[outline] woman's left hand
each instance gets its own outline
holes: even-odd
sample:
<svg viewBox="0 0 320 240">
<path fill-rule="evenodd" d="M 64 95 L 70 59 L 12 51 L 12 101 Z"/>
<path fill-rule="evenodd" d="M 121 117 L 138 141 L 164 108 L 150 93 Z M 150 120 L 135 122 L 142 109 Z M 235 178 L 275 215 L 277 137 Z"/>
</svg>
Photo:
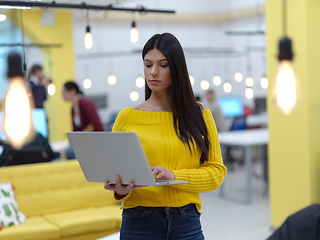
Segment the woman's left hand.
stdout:
<svg viewBox="0 0 320 240">
<path fill-rule="evenodd" d="M 151 166 L 150 168 L 153 175 L 157 175 L 157 179 L 170 180 L 175 180 L 175 176 L 173 172 L 162 167 L 158 165 L 159 166 Z"/>
</svg>

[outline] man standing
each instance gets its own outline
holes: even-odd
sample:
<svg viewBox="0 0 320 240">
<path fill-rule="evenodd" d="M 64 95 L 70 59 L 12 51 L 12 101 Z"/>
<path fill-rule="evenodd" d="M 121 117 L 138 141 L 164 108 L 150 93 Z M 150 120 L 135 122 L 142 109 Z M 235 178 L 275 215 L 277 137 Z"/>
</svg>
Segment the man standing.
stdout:
<svg viewBox="0 0 320 240">
<path fill-rule="evenodd" d="M 33 97 L 34 98 L 35 108 L 43 108 L 43 103 L 47 98 L 47 92 L 45 87 L 49 81 L 43 74 L 43 70 L 41 66 L 36 64 L 37 65 L 33 65 L 29 73 L 29 79 Z"/>
<path fill-rule="evenodd" d="M 213 90 L 209 90 L 206 92 L 206 96 L 208 103 L 208 107 L 211 111 L 213 117 L 215 121 L 218 132 L 226 131 L 227 130 L 225 118 L 218 103 L 215 100 L 215 94 Z"/>
</svg>

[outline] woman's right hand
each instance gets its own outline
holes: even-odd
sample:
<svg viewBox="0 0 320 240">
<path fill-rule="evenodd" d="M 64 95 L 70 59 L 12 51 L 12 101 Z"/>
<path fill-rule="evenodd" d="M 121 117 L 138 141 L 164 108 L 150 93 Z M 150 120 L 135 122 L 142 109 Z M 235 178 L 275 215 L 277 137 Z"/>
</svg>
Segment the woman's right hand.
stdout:
<svg viewBox="0 0 320 240">
<path fill-rule="evenodd" d="M 126 195 L 133 190 L 134 190 L 143 186 L 134 185 L 134 182 L 129 183 L 131 184 L 126 185 L 122 185 L 120 177 L 117 175 L 115 179 L 116 184 L 111 184 L 107 181 L 104 188 L 107 190 L 111 190 L 116 192 L 119 195 Z"/>
</svg>

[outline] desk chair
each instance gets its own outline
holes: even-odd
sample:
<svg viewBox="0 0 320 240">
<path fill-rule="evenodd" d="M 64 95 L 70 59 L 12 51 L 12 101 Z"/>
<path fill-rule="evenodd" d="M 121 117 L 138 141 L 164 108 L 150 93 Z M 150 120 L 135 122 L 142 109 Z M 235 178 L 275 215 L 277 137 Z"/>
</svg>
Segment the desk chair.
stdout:
<svg viewBox="0 0 320 240">
<path fill-rule="evenodd" d="M 231 153 L 232 150 L 234 149 L 238 150 L 240 148 L 238 147 L 225 147 L 225 149 L 223 149 L 225 163 L 230 171 L 234 170 L 235 159 L 234 158 Z M 230 131 L 234 131 L 245 130 L 246 128 L 246 118 L 243 116 L 239 117 L 235 117 L 231 126 Z"/>
<path fill-rule="evenodd" d="M 49 149 L 46 147 L 40 147 L 36 146 L 38 147 L 29 147 L 24 149 L 17 150 L 11 147 L 8 150 L 5 156 L 4 166 L 18 165 L 23 164 L 37 163 L 42 162 L 47 162 L 51 161 L 51 158 L 49 153 Z"/>
<path fill-rule="evenodd" d="M 246 123 L 246 117 L 242 116 L 243 117 L 238 117 L 234 118 L 230 131 L 245 130 L 247 128 Z"/>
</svg>

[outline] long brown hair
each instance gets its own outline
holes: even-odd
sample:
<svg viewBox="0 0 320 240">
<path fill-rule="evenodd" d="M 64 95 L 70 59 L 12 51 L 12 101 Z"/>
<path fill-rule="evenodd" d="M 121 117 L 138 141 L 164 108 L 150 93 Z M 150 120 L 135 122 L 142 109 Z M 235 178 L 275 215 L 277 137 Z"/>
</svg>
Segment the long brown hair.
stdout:
<svg viewBox="0 0 320 240">
<path fill-rule="evenodd" d="M 208 160 L 210 141 L 209 143 L 207 128 L 201 112 L 202 108 L 200 104 L 197 103 L 191 86 L 184 53 L 181 45 L 176 37 L 169 33 L 165 33 L 161 34 L 157 34 L 150 38 L 145 45 L 142 52 L 143 61 L 147 52 L 153 49 L 160 50 L 166 56 L 170 70 L 172 79 L 171 92 L 171 100 L 170 105 L 173 111 L 173 123 L 176 134 L 183 143 L 187 144 L 191 153 L 190 141 L 194 148 L 194 142 L 201 151 L 201 155 L 200 162 L 201 164 Z M 146 83 L 145 88 L 145 100 L 150 98 L 152 92 Z"/>
</svg>

